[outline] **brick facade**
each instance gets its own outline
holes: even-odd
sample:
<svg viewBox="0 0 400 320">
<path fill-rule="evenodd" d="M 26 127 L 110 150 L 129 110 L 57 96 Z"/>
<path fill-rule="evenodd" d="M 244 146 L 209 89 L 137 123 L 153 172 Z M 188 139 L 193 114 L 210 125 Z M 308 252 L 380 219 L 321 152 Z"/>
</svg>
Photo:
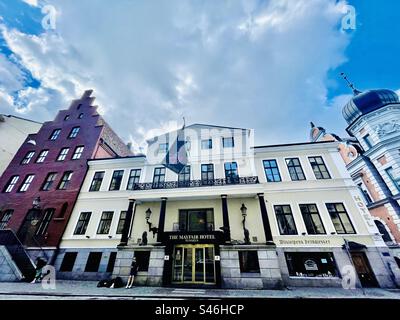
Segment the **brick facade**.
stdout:
<svg viewBox="0 0 400 320">
<path fill-rule="evenodd" d="M 29 135 L 21 146 L 8 167 L 0 179 L 0 219 L 6 210 L 14 210 L 7 227 L 15 231 L 24 245 L 30 249 L 34 248 L 53 249 L 57 248 L 71 213 L 82 183 L 87 171 L 87 160 L 94 158 L 98 155 L 102 157 L 115 157 L 131 155 L 130 151 L 118 136 L 113 132 L 102 118 L 96 111 L 97 107 L 92 105 L 95 98 L 91 97 L 92 91 L 88 89 L 81 98 L 73 101 L 68 109 L 59 111 L 55 119 L 44 123 L 40 130 L 35 134 Z M 38 229 L 42 223 L 47 209 L 55 210 L 45 231 L 37 234 Z M 33 206 L 33 199 L 40 197 L 39 209 L 33 213 L 31 217 L 39 218 L 36 224 L 29 221 L 28 214 Z M 65 190 L 58 190 L 63 174 L 68 171 L 74 172 Z M 49 173 L 57 173 L 56 178 L 48 191 L 43 191 L 42 186 Z M 19 191 L 27 175 L 35 175 L 28 189 L 24 192 Z M 20 176 L 11 192 L 4 192 L 12 176 Z M 64 161 L 56 161 L 62 148 L 70 148 Z M 75 160 L 71 159 L 78 146 L 85 146 L 80 158 Z M 48 150 L 48 154 L 43 162 L 37 163 L 38 156 L 42 150 Z M 34 152 L 34 155 L 28 164 L 21 164 L 24 158 L 29 152 Z M 75 138 L 69 138 L 72 129 L 77 127 L 81 128 Z M 57 128 L 61 130 L 57 140 L 51 140 L 50 137 Z"/>
</svg>

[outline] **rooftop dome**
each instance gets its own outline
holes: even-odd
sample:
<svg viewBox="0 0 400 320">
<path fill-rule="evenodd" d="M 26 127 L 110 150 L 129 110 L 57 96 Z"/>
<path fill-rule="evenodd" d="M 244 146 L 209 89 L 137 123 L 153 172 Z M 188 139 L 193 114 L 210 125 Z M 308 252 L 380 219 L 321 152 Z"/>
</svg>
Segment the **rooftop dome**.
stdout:
<svg viewBox="0 0 400 320">
<path fill-rule="evenodd" d="M 389 104 L 396 104 L 400 103 L 398 95 L 394 91 L 386 89 L 379 89 L 377 90 L 370 90 L 365 92 L 359 93 L 352 98 L 344 107 L 342 111 L 343 116 L 349 125 L 353 123 L 356 119 L 363 115 L 367 114 Z"/>
</svg>

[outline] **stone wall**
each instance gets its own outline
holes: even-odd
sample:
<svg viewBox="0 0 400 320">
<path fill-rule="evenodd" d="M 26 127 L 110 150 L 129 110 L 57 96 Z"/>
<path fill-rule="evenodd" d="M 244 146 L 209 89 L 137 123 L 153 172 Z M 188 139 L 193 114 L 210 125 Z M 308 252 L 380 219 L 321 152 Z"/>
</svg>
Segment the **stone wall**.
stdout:
<svg viewBox="0 0 400 320">
<path fill-rule="evenodd" d="M 55 261 L 56 275 L 57 279 L 74 280 L 84 280 L 99 281 L 103 279 L 108 279 L 112 276 L 111 272 L 106 272 L 107 266 L 109 261 L 110 253 L 116 251 L 116 249 L 98 249 L 82 248 L 76 249 L 72 248 L 70 249 L 61 249 Z M 85 268 L 88 258 L 90 252 L 102 252 L 102 255 L 99 267 L 98 272 L 85 272 Z M 60 272 L 60 267 L 66 252 L 78 252 L 72 272 Z"/>
<path fill-rule="evenodd" d="M 254 245 L 245 246 L 245 245 L 238 246 L 220 246 L 222 287 L 225 288 L 252 289 L 280 289 L 283 285 L 278 259 L 275 247 L 268 246 Z M 257 251 L 260 269 L 260 273 L 241 273 L 239 261 L 239 251 L 250 250 Z"/>
<path fill-rule="evenodd" d="M 134 283 L 135 285 L 150 286 L 161 286 L 164 266 L 164 258 L 165 248 L 160 246 L 161 247 L 145 246 L 128 246 L 130 247 L 119 248 L 115 265 L 113 273 L 113 277 L 119 276 L 126 282 L 129 276 L 132 260 L 136 251 L 150 251 L 149 267 L 147 272 L 142 271 L 138 273 L 135 279 Z"/>
<path fill-rule="evenodd" d="M 22 274 L 17 267 L 12 259 L 12 258 L 7 250 L 4 246 L 0 246 L 0 282 L 12 282 L 19 281 L 23 278 Z"/>
</svg>

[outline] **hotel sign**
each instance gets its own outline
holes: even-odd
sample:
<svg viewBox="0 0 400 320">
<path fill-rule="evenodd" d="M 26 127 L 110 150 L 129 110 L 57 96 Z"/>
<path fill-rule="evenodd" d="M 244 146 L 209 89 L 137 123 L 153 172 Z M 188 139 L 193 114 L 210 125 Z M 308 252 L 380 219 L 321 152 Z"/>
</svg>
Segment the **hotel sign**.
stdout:
<svg viewBox="0 0 400 320">
<path fill-rule="evenodd" d="M 203 243 L 201 244 L 210 243 L 223 243 L 223 233 L 218 231 L 212 231 L 208 232 L 164 232 L 164 241 L 167 243 Z"/>
</svg>

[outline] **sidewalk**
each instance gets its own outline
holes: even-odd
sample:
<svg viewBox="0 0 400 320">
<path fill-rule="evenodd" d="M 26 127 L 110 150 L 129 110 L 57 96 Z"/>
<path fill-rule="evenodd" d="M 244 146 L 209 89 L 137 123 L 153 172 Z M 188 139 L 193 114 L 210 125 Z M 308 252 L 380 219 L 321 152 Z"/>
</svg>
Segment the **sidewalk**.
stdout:
<svg viewBox="0 0 400 320">
<path fill-rule="evenodd" d="M 177 288 L 151 287 L 135 287 L 131 289 L 119 288 L 115 289 L 105 288 L 96 288 L 97 282 L 85 281 L 64 281 L 58 280 L 56 283 L 56 289 L 44 289 L 40 283 L 35 284 L 25 283 L 0 283 L 0 300 L 29 299 L 81 299 L 83 298 L 102 299 L 203 299 L 214 298 L 221 299 L 227 298 L 231 299 L 240 298 L 257 298 L 304 299 L 373 299 L 400 300 L 400 290 L 390 289 L 363 289 L 347 290 L 339 288 L 290 288 L 283 290 L 242 290 L 220 289 L 199 289 Z"/>
</svg>

